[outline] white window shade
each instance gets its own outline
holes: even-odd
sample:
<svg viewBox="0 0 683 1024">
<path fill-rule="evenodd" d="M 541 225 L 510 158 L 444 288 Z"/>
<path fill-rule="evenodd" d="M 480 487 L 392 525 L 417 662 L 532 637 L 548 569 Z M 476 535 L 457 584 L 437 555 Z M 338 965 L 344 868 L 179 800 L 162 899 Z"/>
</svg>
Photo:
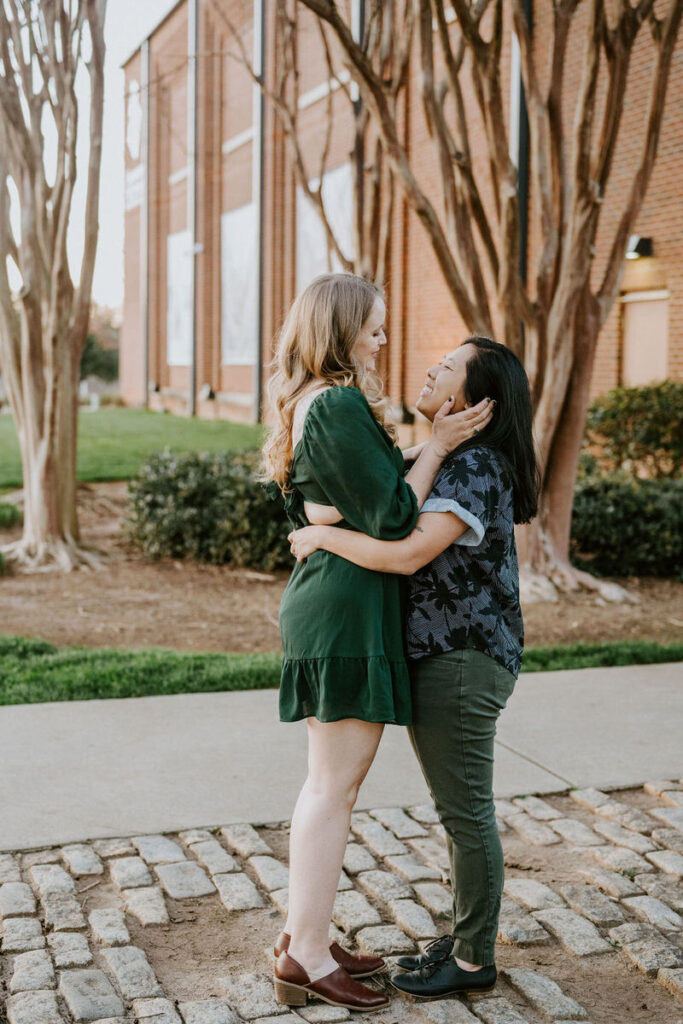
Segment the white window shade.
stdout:
<svg viewBox="0 0 683 1024">
<path fill-rule="evenodd" d="M 191 364 L 192 356 L 192 326 L 191 277 L 192 269 L 191 234 L 188 229 L 167 236 L 167 365 L 172 366 L 187 366 Z"/>
<path fill-rule="evenodd" d="M 668 348 L 669 292 L 663 291 L 634 292 L 622 297 L 622 382 L 624 386 L 631 387 L 649 384 L 666 379 L 668 367 Z"/>
<path fill-rule="evenodd" d="M 258 247 L 256 205 L 252 202 L 221 215 L 221 294 L 222 314 L 221 319 L 222 365 L 253 365 L 257 363 L 259 349 L 258 328 Z"/>
<path fill-rule="evenodd" d="M 301 291 L 316 275 L 343 270 L 337 257 L 333 251 L 329 260 L 325 230 L 316 208 L 305 194 L 303 188 L 298 186 L 296 198 L 296 275 L 297 291 Z M 350 259 L 354 256 L 353 235 L 353 206 L 351 165 L 347 163 L 325 174 L 323 178 L 322 195 L 325 211 L 332 230 L 344 255 Z M 312 189 L 318 188 L 318 178 L 309 183 Z"/>
</svg>

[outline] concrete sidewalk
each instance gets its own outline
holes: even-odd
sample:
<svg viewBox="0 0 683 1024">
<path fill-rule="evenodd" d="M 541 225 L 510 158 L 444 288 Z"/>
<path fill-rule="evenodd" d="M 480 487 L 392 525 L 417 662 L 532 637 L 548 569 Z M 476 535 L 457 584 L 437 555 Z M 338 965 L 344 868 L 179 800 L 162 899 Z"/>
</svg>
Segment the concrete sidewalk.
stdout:
<svg viewBox="0 0 683 1024">
<path fill-rule="evenodd" d="M 89 839 L 214 826 L 236 821 L 266 822 L 288 820 L 306 770 L 305 724 L 283 725 L 277 721 L 277 694 L 275 690 L 11 706 L 0 708 L 0 761 L 3 784 L 0 805 L 0 851 Z M 680 664 L 530 674 L 521 676 L 513 696 L 499 723 L 494 791 L 498 797 L 563 791 L 571 786 L 623 787 L 658 778 L 676 778 L 683 775 L 681 728 L 683 717 L 683 672 Z M 403 729 L 387 728 L 379 754 L 360 795 L 359 808 L 403 806 L 424 802 L 428 794 Z"/>
</svg>

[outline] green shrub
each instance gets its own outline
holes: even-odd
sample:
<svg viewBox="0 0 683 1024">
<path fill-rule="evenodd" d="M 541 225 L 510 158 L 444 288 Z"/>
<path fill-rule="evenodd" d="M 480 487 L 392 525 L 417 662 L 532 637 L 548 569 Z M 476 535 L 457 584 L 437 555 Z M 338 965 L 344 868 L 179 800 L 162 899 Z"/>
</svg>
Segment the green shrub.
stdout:
<svg viewBox="0 0 683 1024">
<path fill-rule="evenodd" d="M 12 503 L 0 501 L 0 529 L 7 529 L 21 523 L 23 519 L 21 511 Z"/>
<path fill-rule="evenodd" d="M 120 393 L 115 393 L 109 394 L 105 393 L 100 395 L 100 407 L 107 407 L 126 408 L 126 402 Z"/>
<path fill-rule="evenodd" d="M 106 381 L 113 381 L 118 379 L 119 373 L 119 351 L 115 348 L 103 348 L 99 343 L 95 335 L 89 334 L 81 358 L 80 371 L 81 380 L 89 376 L 94 376 Z"/>
<path fill-rule="evenodd" d="M 586 428 L 587 440 L 602 469 L 609 471 L 626 469 L 634 475 L 646 475 L 650 477 L 675 477 L 680 475 L 683 463 L 683 382 L 664 381 L 658 384 L 634 388 L 618 388 L 597 399 L 589 409 Z"/>
<path fill-rule="evenodd" d="M 621 576 L 638 575 L 666 577 L 683 576 L 683 532 L 681 512 L 683 505 L 683 480 L 639 480 L 622 475 L 600 476 L 592 475 L 578 481 L 573 505 L 571 548 L 574 563 L 597 574 Z"/>
<path fill-rule="evenodd" d="M 600 465 L 594 454 L 585 449 L 580 452 L 578 463 L 577 479 L 582 480 L 588 477 L 600 474 Z"/>
<path fill-rule="evenodd" d="M 254 478 L 260 454 L 256 450 L 243 453 L 197 453 L 181 454 L 166 452 L 153 455 L 143 466 L 138 476 L 129 486 L 130 512 L 127 530 L 131 538 L 150 557 L 187 557 L 201 562 L 251 567 L 268 571 L 293 565 L 287 538 L 288 528 L 281 501 L 272 498 L 266 487 Z"/>
</svg>

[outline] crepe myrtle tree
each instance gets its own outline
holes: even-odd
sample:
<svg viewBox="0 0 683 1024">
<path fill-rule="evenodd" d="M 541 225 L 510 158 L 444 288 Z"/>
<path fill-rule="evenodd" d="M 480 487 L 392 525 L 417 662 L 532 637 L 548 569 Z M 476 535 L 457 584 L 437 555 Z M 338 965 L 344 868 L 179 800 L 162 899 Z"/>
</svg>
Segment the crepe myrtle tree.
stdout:
<svg viewBox="0 0 683 1024">
<path fill-rule="evenodd" d="M 397 186 L 424 229 L 456 307 L 469 330 L 496 337 L 523 360 L 531 385 L 542 482 L 539 517 L 519 533 L 522 574 L 526 596 L 556 596 L 556 591 L 587 586 L 614 600 L 624 599 L 625 591 L 574 568 L 568 560 L 572 505 L 597 339 L 617 297 L 628 243 L 644 199 L 655 161 L 673 55 L 683 14 L 681 0 L 548 0 L 553 22 L 547 45 L 535 42 L 523 0 L 412 0 L 415 43 L 410 60 L 416 62 L 424 122 L 433 148 L 439 186 L 436 198 L 418 178 L 393 94 L 394 78 L 367 53 L 367 32 L 360 41 L 352 29 L 350 5 L 326 0 L 297 0 L 327 26 L 377 134 Z M 506 127 L 503 52 L 504 25 L 516 34 L 529 122 L 531 175 L 529 219 L 540 227 L 541 244 L 523 276 L 520 261 L 520 195 Z M 634 46 L 641 31 L 651 34 L 652 52 L 645 117 L 638 133 L 638 152 L 625 185 L 620 186 L 619 212 L 611 228 L 602 216 L 601 243 L 609 253 L 599 275 L 592 272 L 598 230 L 620 130 Z M 486 144 L 486 174 L 474 174 L 471 118 L 464 99 L 471 91 Z M 582 68 L 579 86 L 567 62 L 568 35 L 581 16 Z M 392 0 L 367 0 L 367 27 L 395 6 Z"/>
<path fill-rule="evenodd" d="M 80 546 L 76 506 L 76 461 L 79 367 L 87 335 L 98 229 L 98 210 L 102 139 L 105 0 L 0 0 L 0 371 L 14 417 L 22 459 L 24 491 L 24 529 L 22 538 L 2 551 L 25 569 L 70 568 L 95 562 L 94 556 Z M 74 198 L 79 112 L 75 85 L 79 70 L 90 76 L 89 153 L 85 176 L 83 257 L 77 280 L 73 279 L 67 255 L 67 235 Z"/>
<path fill-rule="evenodd" d="M 231 47 L 226 56 L 238 61 L 262 90 L 275 113 L 287 145 L 296 182 L 317 213 L 325 233 L 329 266 L 356 273 L 382 286 L 386 279 L 386 271 L 391 245 L 395 193 L 394 172 L 386 154 L 384 141 L 363 97 L 351 80 L 334 33 L 318 15 L 312 17 L 297 0 L 273 0 L 274 48 L 273 74 L 260 74 L 245 45 L 240 29 L 222 0 L 209 0 L 211 11 L 228 29 Z M 387 3 L 372 2 L 367 8 L 363 31 L 356 24 L 349 27 L 358 37 L 357 47 L 372 74 L 382 81 L 385 104 L 394 120 L 401 118 L 401 98 L 406 85 L 415 21 L 414 0 L 391 0 Z M 353 212 L 353 248 L 345 248 L 335 230 L 322 186 L 329 166 L 336 94 L 342 94 L 352 127 L 350 153 Z M 326 97 L 325 129 L 319 150 L 309 153 L 301 133 L 298 51 L 299 33 L 312 28 L 325 57 L 329 87 Z"/>
</svg>

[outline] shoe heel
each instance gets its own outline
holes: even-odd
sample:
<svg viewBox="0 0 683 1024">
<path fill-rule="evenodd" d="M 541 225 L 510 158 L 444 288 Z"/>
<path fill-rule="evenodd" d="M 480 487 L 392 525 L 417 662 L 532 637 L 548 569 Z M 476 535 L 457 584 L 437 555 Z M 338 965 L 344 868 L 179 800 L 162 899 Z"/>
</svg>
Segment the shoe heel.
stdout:
<svg viewBox="0 0 683 1024">
<path fill-rule="evenodd" d="M 274 978 L 274 985 L 276 1001 L 280 1004 L 299 1007 L 306 1005 L 307 999 L 307 993 L 302 987 Z"/>
</svg>

